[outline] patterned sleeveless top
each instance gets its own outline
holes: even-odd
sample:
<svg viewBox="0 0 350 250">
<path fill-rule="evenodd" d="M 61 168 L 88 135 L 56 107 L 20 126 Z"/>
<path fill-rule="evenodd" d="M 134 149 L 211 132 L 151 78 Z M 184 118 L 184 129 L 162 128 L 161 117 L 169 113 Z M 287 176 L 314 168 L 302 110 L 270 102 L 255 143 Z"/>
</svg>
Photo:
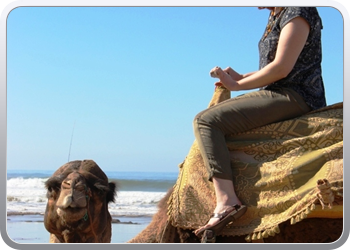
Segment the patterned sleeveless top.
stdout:
<svg viewBox="0 0 350 250">
<path fill-rule="evenodd" d="M 272 90 L 279 87 L 287 87 L 292 89 L 301 95 L 309 106 L 314 110 L 326 106 L 326 102 L 324 86 L 322 76 L 321 63 L 322 59 L 321 44 L 321 36 L 322 22 L 316 8 L 314 7 L 285 7 L 276 18 L 270 32 L 269 32 L 265 38 L 265 32 L 259 43 L 259 52 L 260 56 L 259 67 L 261 69 L 274 60 L 281 31 L 284 26 L 294 18 L 301 16 L 310 24 L 310 32 L 305 45 L 294 67 L 287 77 L 270 84 L 263 88 Z"/>
</svg>

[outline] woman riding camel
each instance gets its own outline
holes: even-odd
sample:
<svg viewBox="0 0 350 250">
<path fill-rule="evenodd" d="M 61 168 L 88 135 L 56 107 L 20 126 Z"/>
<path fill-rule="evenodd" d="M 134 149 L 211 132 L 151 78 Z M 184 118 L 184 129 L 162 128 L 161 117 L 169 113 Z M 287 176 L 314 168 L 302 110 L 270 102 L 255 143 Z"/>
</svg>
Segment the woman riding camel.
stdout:
<svg viewBox="0 0 350 250">
<path fill-rule="evenodd" d="M 216 207 L 207 224 L 199 228 L 194 232 L 197 236 L 201 236 L 205 230 L 212 230 L 217 234 L 231 221 L 237 219 L 244 214 L 247 208 L 242 203 L 235 193 L 231 168 L 230 154 L 225 141 L 226 136 L 246 131 L 269 124 L 297 117 L 316 109 L 326 106 L 325 93 L 321 70 L 321 36 L 322 22 L 315 7 L 259 7 L 259 9 L 267 9 L 271 11 L 266 29 L 259 43 L 259 71 L 245 74 L 239 74 L 230 67 L 223 69 L 216 67 L 210 71 L 210 75 L 220 80 L 215 83 L 216 87 L 225 88 L 231 91 L 258 89 L 258 90 L 224 101 L 199 113 L 194 120 L 194 133 L 206 167 L 209 175 L 209 180 L 213 182 L 216 198 Z"/>
</svg>

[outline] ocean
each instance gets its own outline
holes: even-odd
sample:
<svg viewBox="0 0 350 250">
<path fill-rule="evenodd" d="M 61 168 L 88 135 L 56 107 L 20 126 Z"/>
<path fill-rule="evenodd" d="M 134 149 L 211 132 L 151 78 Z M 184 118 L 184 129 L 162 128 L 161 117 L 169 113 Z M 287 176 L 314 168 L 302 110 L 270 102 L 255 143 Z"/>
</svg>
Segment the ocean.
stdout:
<svg viewBox="0 0 350 250">
<path fill-rule="evenodd" d="M 134 237 L 150 223 L 153 215 L 157 212 L 157 203 L 164 197 L 167 192 L 175 183 L 179 173 L 139 172 L 126 172 L 104 171 L 110 182 L 113 181 L 117 183 L 118 187 L 116 198 L 116 203 L 109 203 L 109 210 L 113 219 L 118 219 L 122 223 L 114 224 L 113 222 L 112 228 L 112 243 L 122 243 Z M 43 225 L 43 213 L 44 215 L 47 200 L 46 196 L 45 181 L 51 176 L 54 171 L 19 170 L 7 170 L 7 231 L 9 238 L 18 243 L 41 243 L 48 242 L 47 232 Z M 24 237 L 22 229 L 27 226 L 32 228 L 35 224 L 39 229 L 30 232 L 35 235 Z M 119 238 L 113 236 L 119 230 Z M 125 234 L 121 239 L 120 233 Z"/>
</svg>

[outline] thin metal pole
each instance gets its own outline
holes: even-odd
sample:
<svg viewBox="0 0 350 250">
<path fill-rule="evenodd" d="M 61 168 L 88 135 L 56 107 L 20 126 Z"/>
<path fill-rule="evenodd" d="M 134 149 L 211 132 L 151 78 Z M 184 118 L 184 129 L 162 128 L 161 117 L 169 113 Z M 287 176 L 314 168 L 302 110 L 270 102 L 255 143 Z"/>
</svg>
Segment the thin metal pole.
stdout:
<svg viewBox="0 0 350 250">
<path fill-rule="evenodd" d="M 68 159 L 68 163 L 70 159 L 70 157 L 71 149 L 73 137 L 75 125 L 75 121 L 74 123 L 72 133 L 71 138 L 69 150 Z"/>
</svg>

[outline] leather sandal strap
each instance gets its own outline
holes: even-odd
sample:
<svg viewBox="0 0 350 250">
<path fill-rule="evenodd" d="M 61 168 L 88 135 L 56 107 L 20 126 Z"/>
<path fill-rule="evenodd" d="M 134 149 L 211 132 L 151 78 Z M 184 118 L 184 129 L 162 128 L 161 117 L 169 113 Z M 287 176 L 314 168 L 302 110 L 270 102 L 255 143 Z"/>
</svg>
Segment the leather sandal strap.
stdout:
<svg viewBox="0 0 350 250">
<path fill-rule="evenodd" d="M 221 213 L 213 213 L 211 216 L 211 218 L 218 218 L 220 219 L 224 217 L 229 213 L 232 211 L 233 211 L 233 209 L 228 212 L 227 209 L 225 210 Z M 234 208 L 234 210 L 238 211 L 238 209 L 242 206 L 238 205 L 234 205 L 229 208 Z"/>
<path fill-rule="evenodd" d="M 211 216 L 211 218 L 217 218 L 221 219 L 223 216 L 224 212 L 222 213 L 213 213 Z"/>
</svg>

